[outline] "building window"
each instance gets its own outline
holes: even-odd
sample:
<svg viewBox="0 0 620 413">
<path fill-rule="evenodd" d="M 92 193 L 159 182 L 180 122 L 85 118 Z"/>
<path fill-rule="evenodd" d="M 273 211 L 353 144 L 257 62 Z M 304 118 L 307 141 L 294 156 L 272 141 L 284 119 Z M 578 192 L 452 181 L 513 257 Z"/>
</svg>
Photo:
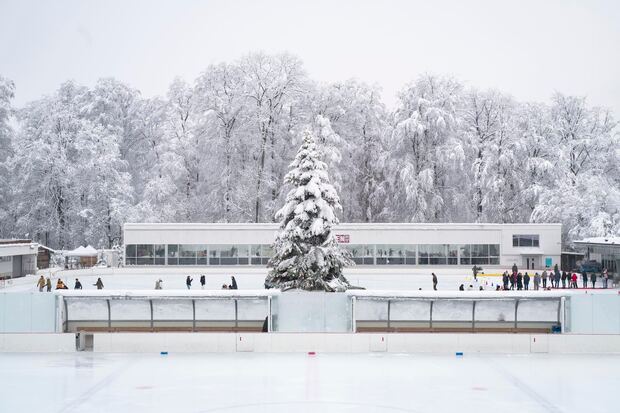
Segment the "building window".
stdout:
<svg viewBox="0 0 620 413">
<path fill-rule="evenodd" d="M 273 251 L 270 245 L 250 245 L 250 265 L 267 265 L 268 262 L 273 255 Z"/>
<path fill-rule="evenodd" d="M 405 264 L 405 255 L 406 247 L 402 245 L 381 244 L 376 246 L 376 265 L 400 265 Z"/>
<path fill-rule="evenodd" d="M 499 244 L 471 244 L 458 246 L 460 265 L 499 265 L 499 261 L 500 249 Z"/>
<path fill-rule="evenodd" d="M 343 245 L 351 254 L 352 260 L 358 265 L 374 265 L 374 245 L 360 245 L 350 244 L 348 245 Z"/>
<path fill-rule="evenodd" d="M 175 244 L 168 244 L 167 247 L 167 265 L 178 265 L 179 263 L 178 256 L 179 246 Z"/>
<path fill-rule="evenodd" d="M 530 235 L 514 234 L 513 237 L 513 247 L 539 247 L 539 235 Z"/>
</svg>

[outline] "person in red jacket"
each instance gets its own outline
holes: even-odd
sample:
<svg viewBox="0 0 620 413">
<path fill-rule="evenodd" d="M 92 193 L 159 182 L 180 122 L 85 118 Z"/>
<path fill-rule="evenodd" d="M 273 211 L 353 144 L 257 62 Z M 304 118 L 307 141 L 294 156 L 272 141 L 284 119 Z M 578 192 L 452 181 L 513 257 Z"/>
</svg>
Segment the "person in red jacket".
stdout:
<svg viewBox="0 0 620 413">
<path fill-rule="evenodd" d="M 577 278 L 578 278 L 576 273 L 573 273 L 571 277 L 571 288 L 578 288 L 577 282 Z"/>
</svg>

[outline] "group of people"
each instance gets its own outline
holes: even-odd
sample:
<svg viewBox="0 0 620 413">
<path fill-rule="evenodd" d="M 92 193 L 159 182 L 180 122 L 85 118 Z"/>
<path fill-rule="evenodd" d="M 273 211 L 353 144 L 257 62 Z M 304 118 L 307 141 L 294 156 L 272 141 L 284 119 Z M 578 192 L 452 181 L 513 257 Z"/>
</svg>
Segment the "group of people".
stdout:
<svg viewBox="0 0 620 413">
<path fill-rule="evenodd" d="M 238 287 L 235 277 L 231 275 L 231 284 L 223 284 L 221 289 L 231 289 L 235 290 L 239 288 Z M 186 286 L 188 290 L 192 287 L 193 278 L 188 275 L 186 278 Z M 205 274 L 201 275 L 199 280 L 201 285 L 201 289 L 204 289 L 206 284 L 206 279 Z M 156 283 L 156 289 L 161 289 L 161 285 L 162 281 L 160 278 Z M 159 284 L 159 288 L 158 287 Z"/>
<path fill-rule="evenodd" d="M 524 273 L 519 272 L 515 263 L 512 267 L 512 275 L 507 271 L 503 273 L 502 280 L 503 290 L 529 290 L 530 282 L 533 281 L 533 290 L 540 290 L 538 289 L 548 290 L 552 288 L 560 288 L 560 282 L 563 288 L 579 288 L 578 283 L 578 274 L 565 271 L 560 271 L 556 263 L 552 271 L 544 270 L 541 275 L 536 271 L 532 277 L 527 271 Z M 592 288 L 596 288 L 597 274 L 593 273 L 588 276 L 588 272 L 581 272 L 582 288 L 588 288 L 588 281 L 592 282 Z M 609 277 L 606 267 L 602 272 L 603 288 L 608 288 L 608 283 Z"/>
<path fill-rule="evenodd" d="M 38 288 L 39 292 L 43 292 L 45 288 L 46 292 L 51 292 L 52 288 L 52 282 L 50 277 L 45 278 L 41 275 L 36 285 Z M 60 278 L 57 279 L 55 290 L 68 290 L 69 288 L 65 282 Z M 76 290 L 81 290 L 84 288 L 78 278 L 75 279 L 74 288 Z M 97 282 L 92 286 L 96 286 L 98 290 L 102 290 L 104 286 L 101 278 L 97 278 Z"/>
</svg>

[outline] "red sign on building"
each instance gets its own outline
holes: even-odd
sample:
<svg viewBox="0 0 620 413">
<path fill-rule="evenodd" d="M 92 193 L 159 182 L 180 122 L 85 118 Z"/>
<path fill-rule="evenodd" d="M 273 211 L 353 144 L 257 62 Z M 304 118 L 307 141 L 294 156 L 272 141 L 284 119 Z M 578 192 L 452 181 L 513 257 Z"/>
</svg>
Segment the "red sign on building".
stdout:
<svg viewBox="0 0 620 413">
<path fill-rule="evenodd" d="M 347 245 L 350 241 L 350 237 L 349 234 L 336 234 L 336 239 L 338 243 L 347 243 Z"/>
</svg>

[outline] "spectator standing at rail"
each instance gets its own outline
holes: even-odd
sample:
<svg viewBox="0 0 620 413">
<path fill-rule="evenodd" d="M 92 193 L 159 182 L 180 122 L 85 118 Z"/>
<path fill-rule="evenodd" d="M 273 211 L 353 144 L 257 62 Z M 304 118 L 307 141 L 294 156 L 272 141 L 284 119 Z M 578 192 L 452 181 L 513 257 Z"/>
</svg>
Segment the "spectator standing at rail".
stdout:
<svg viewBox="0 0 620 413">
<path fill-rule="evenodd" d="M 562 283 L 562 288 L 565 289 L 566 287 L 567 273 L 566 271 L 562 271 L 561 279 Z"/>
<path fill-rule="evenodd" d="M 47 292 L 51 292 L 52 288 L 52 283 L 50 277 L 47 277 L 46 282 L 46 288 Z"/>
<path fill-rule="evenodd" d="M 547 281 L 548 275 L 546 269 L 545 269 L 542 274 L 542 283 L 543 289 L 546 289 L 547 285 Z"/>
<path fill-rule="evenodd" d="M 102 290 L 104 287 L 103 283 L 100 277 L 96 280 L 98 281 L 94 284 L 93 285 L 97 287 L 97 290 Z"/>
<path fill-rule="evenodd" d="M 516 287 L 516 273 L 512 273 L 510 276 L 509 280 L 510 282 L 510 290 L 514 290 Z"/>
<path fill-rule="evenodd" d="M 38 286 L 39 292 L 43 292 L 43 290 L 46 284 L 45 278 L 41 275 L 36 285 Z"/>
<path fill-rule="evenodd" d="M 188 290 L 191 289 L 191 285 L 193 280 L 189 275 L 186 278 L 186 286 Z"/>
<path fill-rule="evenodd" d="M 606 289 L 608 288 L 608 281 L 609 277 L 608 276 L 608 272 L 607 268 L 604 268 L 602 272 L 603 288 Z"/>
<path fill-rule="evenodd" d="M 81 283 L 77 277 L 75 280 L 74 289 L 77 290 L 82 290 L 83 288 Z"/>
<path fill-rule="evenodd" d="M 554 266 L 554 286 L 555 288 L 559 288 L 559 284 L 561 276 L 560 273 L 557 263 Z"/>
<path fill-rule="evenodd" d="M 582 284 L 583 288 L 587 288 L 588 276 L 586 271 L 583 271 L 582 274 Z"/>
<path fill-rule="evenodd" d="M 595 286 L 597 278 L 597 276 L 595 272 L 593 272 L 590 278 L 590 279 L 592 283 L 592 288 L 596 288 Z"/>
<path fill-rule="evenodd" d="M 234 276 L 231 276 L 231 283 L 230 288 L 236 290 L 238 289 L 238 286 L 236 280 Z"/>
<path fill-rule="evenodd" d="M 202 289 L 204 289 L 206 282 L 206 278 L 204 274 L 203 273 L 200 277 L 201 290 Z"/>
<path fill-rule="evenodd" d="M 578 278 L 576 273 L 573 273 L 571 277 L 571 287 L 575 289 L 579 288 L 577 282 Z"/>
<path fill-rule="evenodd" d="M 523 277 L 521 273 L 518 273 L 517 276 L 517 290 L 522 290 L 523 288 Z"/>
<path fill-rule="evenodd" d="M 436 275 L 433 271 L 432 275 L 433 289 L 434 290 L 436 291 L 437 289 L 438 280 Z"/>
<path fill-rule="evenodd" d="M 540 286 L 541 278 L 540 274 L 537 271 L 534 276 L 534 290 L 539 290 Z"/>
<path fill-rule="evenodd" d="M 526 272 L 525 272 L 523 280 L 524 280 L 524 288 L 525 290 L 529 290 L 530 277 L 528 273 Z"/>
<path fill-rule="evenodd" d="M 508 273 L 509 272 L 505 271 L 502 276 L 503 289 L 506 290 L 508 290 L 508 284 L 509 282 Z"/>
</svg>

